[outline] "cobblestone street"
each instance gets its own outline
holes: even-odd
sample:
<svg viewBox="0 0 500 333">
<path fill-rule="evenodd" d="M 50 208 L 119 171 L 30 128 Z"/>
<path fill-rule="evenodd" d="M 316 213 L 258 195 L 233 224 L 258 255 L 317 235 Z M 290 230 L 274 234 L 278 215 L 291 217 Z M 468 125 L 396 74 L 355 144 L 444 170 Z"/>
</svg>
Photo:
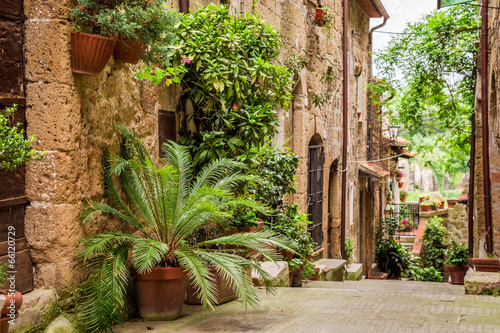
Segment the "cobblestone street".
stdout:
<svg viewBox="0 0 500 333">
<path fill-rule="evenodd" d="M 465 295 L 463 286 L 456 286 L 446 283 L 415 282 L 409 281 L 364 280 L 340 282 L 310 282 L 306 288 L 279 288 L 276 296 L 266 295 L 264 290 L 259 290 L 262 308 L 258 310 L 250 309 L 245 313 L 240 302 L 236 301 L 218 307 L 216 311 L 204 313 L 200 306 L 184 306 L 183 312 L 186 316 L 174 322 L 130 322 L 116 329 L 116 333 L 156 332 L 329 332 L 500 332 L 500 297 Z"/>
</svg>

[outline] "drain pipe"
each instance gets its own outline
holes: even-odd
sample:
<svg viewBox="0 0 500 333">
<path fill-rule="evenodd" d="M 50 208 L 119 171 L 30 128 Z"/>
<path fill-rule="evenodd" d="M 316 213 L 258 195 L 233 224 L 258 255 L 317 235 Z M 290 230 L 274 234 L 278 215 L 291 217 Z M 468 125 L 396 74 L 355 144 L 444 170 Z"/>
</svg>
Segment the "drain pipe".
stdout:
<svg viewBox="0 0 500 333">
<path fill-rule="evenodd" d="M 189 12 L 189 0 L 179 0 L 179 12 L 184 14 L 188 14 Z"/>
<path fill-rule="evenodd" d="M 493 253 L 493 237 L 491 223 L 491 200 L 490 177 L 489 145 L 488 118 L 488 35 L 488 30 L 489 0 L 482 0 L 482 7 L 481 42 L 481 109 L 482 131 L 483 174 L 484 205 L 485 215 L 485 228 L 486 233 L 485 237 L 486 243 L 486 251 L 489 255 Z"/>
<path fill-rule="evenodd" d="M 474 224 L 474 210 L 473 212 L 474 204 L 475 172 L 476 154 L 475 152 L 476 148 L 476 117 L 474 111 L 471 118 L 472 119 L 471 128 L 471 147 L 469 167 L 470 169 L 469 190 L 468 201 L 468 240 L 469 258 L 473 258 L 474 244 L 474 240 L 473 236 L 474 234 L 473 230 Z"/>
<path fill-rule="evenodd" d="M 341 171 L 342 169 L 341 206 L 341 242 L 340 246 L 342 259 L 346 259 L 345 252 L 345 237 L 346 215 L 346 203 L 347 181 L 347 154 L 348 118 L 348 7 L 349 1 L 345 0 L 343 2 L 343 119 L 342 164 Z"/>
<path fill-rule="evenodd" d="M 369 248 L 373 250 L 373 233 L 372 235 L 375 204 L 375 195 L 373 192 L 372 176 L 369 174 L 368 181 L 368 190 L 370 198 L 369 217 Z M 373 157 L 373 130 L 372 126 L 373 116 L 373 105 L 371 102 L 369 105 L 369 110 L 367 128 L 368 133 L 367 138 L 368 143 L 367 160 L 371 161 Z M 370 51 L 369 55 L 370 67 L 370 83 L 373 78 L 373 59 L 372 55 L 373 47 L 373 32 L 378 29 L 384 27 L 387 21 L 387 19 L 384 15 L 384 19 L 382 23 L 372 28 L 369 33 L 369 45 Z M 365 266 L 366 272 L 371 273 L 371 269 L 370 265 Z M 366 263 L 372 263 L 371 251 L 368 259 Z M 370 97 L 370 91 L 368 91 L 368 97 Z M 381 201 L 381 193 L 379 198 Z"/>
</svg>

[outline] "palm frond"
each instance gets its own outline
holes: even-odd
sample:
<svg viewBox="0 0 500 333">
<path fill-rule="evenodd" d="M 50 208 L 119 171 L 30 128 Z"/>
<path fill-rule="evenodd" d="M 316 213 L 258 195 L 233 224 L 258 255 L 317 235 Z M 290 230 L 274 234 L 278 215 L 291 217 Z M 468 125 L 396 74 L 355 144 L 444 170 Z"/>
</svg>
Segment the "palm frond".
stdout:
<svg viewBox="0 0 500 333">
<path fill-rule="evenodd" d="M 181 248 L 175 252 L 175 253 L 181 267 L 185 267 L 186 270 L 191 283 L 195 290 L 195 295 L 200 297 L 204 309 L 210 308 L 213 310 L 216 303 L 216 290 L 215 279 L 208 269 L 206 261 L 204 261 L 197 256 L 193 251 L 185 248 Z"/>
<path fill-rule="evenodd" d="M 162 242 L 149 239 L 137 239 L 134 243 L 132 250 L 132 258 L 133 264 L 135 268 L 139 274 L 144 274 L 151 271 L 151 268 L 153 268 L 158 264 L 168 255 L 169 251 L 168 245 Z"/>
</svg>

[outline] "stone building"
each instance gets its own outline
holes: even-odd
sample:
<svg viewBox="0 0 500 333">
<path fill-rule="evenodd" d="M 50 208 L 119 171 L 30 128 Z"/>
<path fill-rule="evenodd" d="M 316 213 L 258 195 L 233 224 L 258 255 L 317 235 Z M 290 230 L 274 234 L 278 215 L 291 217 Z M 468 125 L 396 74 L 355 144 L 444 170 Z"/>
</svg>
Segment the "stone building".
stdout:
<svg viewBox="0 0 500 333">
<path fill-rule="evenodd" d="M 111 58 L 104 70 L 97 76 L 73 74 L 71 65 L 70 36 L 72 25 L 67 12 L 73 2 L 65 0 L 4 0 L 0 10 L 0 79 L 0 103 L 2 107 L 16 103 L 20 105 L 18 115 L 24 116 L 28 135 L 36 137 L 35 148 L 47 152 L 40 162 L 31 162 L 16 174 L 6 175 L 0 188 L 0 246 L 6 241 L 5 232 L 8 225 L 15 223 L 19 257 L 24 257 L 17 281 L 23 281 L 25 293 L 35 287 L 44 286 L 62 290 L 80 280 L 79 264 L 74 255 L 78 239 L 96 231 L 119 227 L 119 221 L 108 221 L 103 218 L 84 228 L 79 219 L 85 199 L 101 200 L 104 193 L 101 162 L 103 148 L 109 147 L 112 152 L 118 151 L 120 141 L 114 125 L 122 123 L 134 128 L 151 149 L 153 156 L 158 156 L 160 141 L 166 136 L 157 129 L 168 127 L 171 134 L 180 124 L 174 113 L 178 100 L 175 87 L 154 86 L 133 79 L 134 74 L 141 66 L 118 63 Z M 356 260 L 368 266 L 373 260 L 375 222 L 381 214 L 383 193 L 379 179 L 385 175 L 381 168 L 364 162 L 368 160 L 368 128 L 371 118 L 366 85 L 371 79 L 369 18 L 389 17 L 379 0 L 361 0 L 349 1 L 347 68 L 343 68 L 343 0 L 326 0 L 336 21 L 330 40 L 324 28 L 314 24 L 310 14 L 318 5 L 312 2 L 267 0 L 258 3 L 257 12 L 283 35 L 284 48 L 281 61 L 294 54 L 306 54 L 311 64 L 301 72 L 292 108 L 278 111 L 281 127 L 276 141 L 284 143 L 287 138 L 300 161 L 297 177 L 297 193 L 293 198 L 303 210 L 313 215 L 317 238 L 323 250 L 319 255 L 325 258 L 338 258 L 340 251 L 341 201 L 342 173 L 346 172 L 345 234 L 354 240 Z M 337 79 L 327 87 L 331 92 L 331 100 L 321 108 L 314 107 L 309 95 L 324 88 L 316 74 L 324 71 L 332 73 Z M 348 76 L 347 163 L 342 162 L 343 70 Z M 253 3 L 234 1 L 236 7 L 249 12 Z M 190 8 L 200 7 L 209 1 L 195 1 Z M 0 260 L 4 260 L 6 253 L 0 253 Z M 171 8 L 179 8 L 173 1 Z"/>
<path fill-rule="evenodd" d="M 500 14 L 498 10 L 493 9 L 489 9 L 488 40 L 489 57 L 487 69 L 488 123 L 489 155 L 491 199 L 491 225 L 492 233 L 493 251 L 497 256 L 500 255 L 500 135 L 500 113 L 499 109 L 500 101 L 500 51 L 499 47 L 500 39 Z M 473 240 L 474 257 L 485 257 L 486 253 L 486 248 L 485 243 L 486 237 L 484 198 L 483 155 L 482 151 L 483 145 L 481 107 L 482 102 L 481 97 L 481 79 L 479 75 L 478 80 L 476 116 L 476 154 L 474 180 L 474 204 L 473 211 L 474 215 Z M 488 3 L 490 7 L 500 7 L 500 0 L 492 0 Z"/>
</svg>

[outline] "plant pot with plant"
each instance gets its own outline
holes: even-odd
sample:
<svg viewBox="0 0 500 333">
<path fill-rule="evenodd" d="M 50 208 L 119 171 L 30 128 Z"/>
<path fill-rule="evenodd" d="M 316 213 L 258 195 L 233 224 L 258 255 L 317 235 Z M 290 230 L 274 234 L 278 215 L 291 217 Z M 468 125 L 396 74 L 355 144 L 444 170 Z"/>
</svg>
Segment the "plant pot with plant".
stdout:
<svg viewBox="0 0 500 333">
<path fill-rule="evenodd" d="M 448 257 L 445 264 L 450 274 L 452 284 L 464 285 L 464 278 L 466 274 L 468 267 L 467 263 L 469 258 L 468 255 L 469 255 L 468 250 L 464 243 L 457 245 L 452 241 L 451 247 L 445 252 Z"/>
<path fill-rule="evenodd" d="M 457 200 L 458 199 L 447 199 L 448 207 L 449 208 L 454 208 L 455 204 L 456 206 Z"/>
<path fill-rule="evenodd" d="M 395 177 L 396 175 L 396 180 L 399 182 L 401 182 L 405 174 L 404 173 L 402 170 L 397 169 L 396 172 Z"/>
<path fill-rule="evenodd" d="M 401 190 L 400 193 L 400 200 L 402 203 L 406 203 L 407 198 L 408 194 L 408 192 L 404 190 Z"/>
<path fill-rule="evenodd" d="M 215 307 L 217 297 L 212 266 L 223 276 L 240 297 L 244 304 L 256 305 L 258 301 L 256 292 L 246 274 L 246 269 L 252 268 L 266 280 L 268 276 L 257 262 L 236 255 L 248 250 L 227 250 L 226 246 L 241 246 L 258 252 L 267 260 L 273 261 L 278 255 L 272 248 L 285 249 L 293 252 L 292 243 L 269 231 L 228 235 L 202 241 L 192 240 L 193 234 L 200 229 L 214 224 L 228 229 L 235 209 L 248 209 L 268 214 L 272 211 L 266 206 L 248 197 L 235 195 L 234 189 L 246 183 L 251 177 L 239 173 L 243 165 L 236 161 L 224 159 L 211 162 L 195 174 L 191 158 L 187 148 L 171 142 L 164 145 L 165 165 L 160 168 L 156 167 L 146 147 L 129 128 L 118 126 L 123 142 L 120 156 L 104 156 L 104 180 L 112 205 L 90 200 L 82 221 L 87 224 L 96 214 L 108 213 L 118 217 L 135 229 L 133 234 L 116 231 L 97 234 L 81 240 L 80 252 L 89 273 L 83 285 L 82 320 L 89 330 L 102 330 L 124 321 L 124 313 L 127 293 L 131 274 L 134 280 L 137 303 L 141 317 L 148 320 L 171 320 L 180 317 L 189 277 L 196 294 L 206 309 Z M 123 197 L 119 192 L 114 181 L 119 181 L 124 193 Z"/>
<path fill-rule="evenodd" d="M 150 1 L 146 0 L 120 0 L 108 2 L 100 0 L 77 0 L 77 5 L 70 11 L 70 15 L 75 21 L 75 31 L 71 31 L 71 44 L 73 72 L 88 75 L 98 75 L 104 68 L 114 50 L 115 60 L 124 62 L 137 63 L 146 48 L 155 48 L 160 40 L 164 44 L 169 42 L 169 29 L 175 21 L 175 15 L 172 11 L 168 11 L 163 0 Z"/>
</svg>

